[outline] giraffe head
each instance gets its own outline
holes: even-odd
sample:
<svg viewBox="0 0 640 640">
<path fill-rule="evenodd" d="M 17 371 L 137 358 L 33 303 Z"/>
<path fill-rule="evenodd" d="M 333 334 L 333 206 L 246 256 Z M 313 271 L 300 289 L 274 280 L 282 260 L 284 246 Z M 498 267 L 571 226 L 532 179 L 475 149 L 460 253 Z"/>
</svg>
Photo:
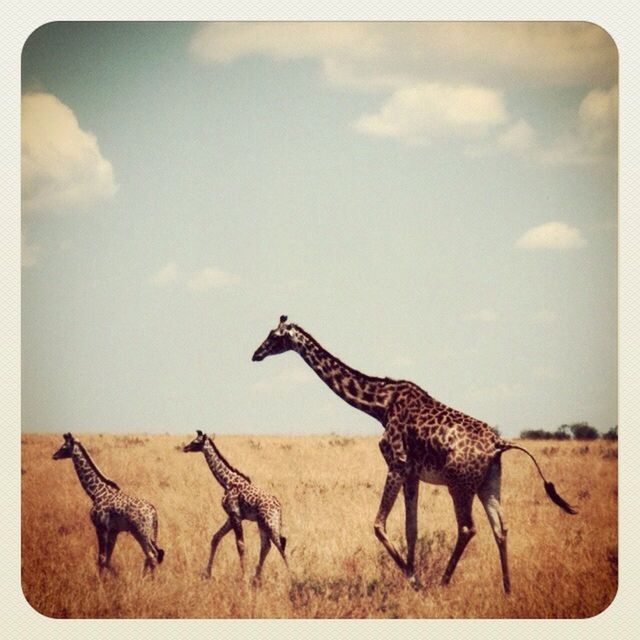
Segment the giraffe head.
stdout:
<svg viewBox="0 0 640 640">
<path fill-rule="evenodd" d="M 52 456 L 54 460 L 66 458 L 71 458 L 72 456 L 75 441 L 71 433 L 66 433 L 63 435 L 64 441 L 60 447 Z"/>
<path fill-rule="evenodd" d="M 279 354 L 292 349 L 293 345 L 291 337 L 291 329 L 292 325 L 287 325 L 287 316 L 282 315 L 276 328 L 270 331 L 267 337 L 254 353 L 252 357 L 252 361 L 260 361 L 269 356 Z"/>
<path fill-rule="evenodd" d="M 199 452 L 203 450 L 204 445 L 206 441 L 207 435 L 202 432 L 201 430 L 197 430 L 197 435 L 195 439 L 191 442 L 183 447 L 183 452 Z"/>
</svg>

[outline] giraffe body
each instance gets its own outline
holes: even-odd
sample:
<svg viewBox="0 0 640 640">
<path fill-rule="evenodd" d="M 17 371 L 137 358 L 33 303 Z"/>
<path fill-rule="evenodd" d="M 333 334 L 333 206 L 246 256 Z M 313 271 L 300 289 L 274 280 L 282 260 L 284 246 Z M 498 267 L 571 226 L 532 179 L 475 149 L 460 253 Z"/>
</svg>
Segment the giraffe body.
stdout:
<svg viewBox="0 0 640 640">
<path fill-rule="evenodd" d="M 272 330 L 253 356 L 254 362 L 290 350 L 296 351 L 331 390 L 348 403 L 380 421 L 385 430 L 378 446 L 389 469 L 373 531 L 392 558 L 415 586 L 417 582 L 414 573 L 415 546 L 417 534 L 417 505 L 419 482 L 446 485 L 453 500 L 458 526 L 458 538 L 443 577 L 443 584 L 448 583 L 466 546 L 476 532 L 472 518 L 472 501 L 477 494 L 484 507 L 498 547 L 505 591 L 509 592 L 510 586 L 506 548 L 507 528 L 503 518 L 500 502 L 501 454 L 510 449 L 520 449 L 532 458 L 544 482 L 546 492 L 555 503 L 569 513 L 576 513 L 556 492 L 552 484 L 546 481 L 536 461 L 526 449 L 502 439 L 488 424 L 454 409 L 438 401 L 412 382 L 367 376 L 346 365 L 327 351 L 309 334 L 296 324 L 287 324 L 287 316 L 282 316 L 276 329 Z M 407 542 L 407 558 L 402 558 L 386 534 L 386 520 L 401 489 L 405 495 L 405 531 Z"/>
<path fill-rule="evenodd" d="M 105 477 L 97 467 L 80 441 L 68 433 L 64 435 L 64 443 L 53 455 L 53 459 L 71 458 L 82 487 L 93 502 L 90 512 L 90 518 L 96 530 L 98 541 L 98 564 L 100 569 L 111 568 L 110 562 L 118 534 L 122 532 L 130 532 L 140 545 L 145 556 L 144 570 L 154 570 L 157 564 L 163 561 L 164 551 L 157 546 L 158 523 L 157 512 L 154 506 L 146 500 L 124 493 L 115 482 Z"/>
<path fill-rule="evenodd" d="M 276 497 L 254 485 L 248 477 L 229 464 L 217 448 L 211 437 L 198 430 L 196 438 L 182 449 L 186 452 L 202 451 L 215 478 L 223 488 L 222 506 L 228 517 L 227 521 L 222 526 L 212 537 L 208 562 L 203 573 L 204 577 L 210 578 L 214 557 L 220 540 L 230 531 L 234 531 L 242 571 L 244 572 L 244 540 L 242 524 L 243 519 L 258 523 L 261 541 L 260 557 L 253 582 L 259 582 L 263 564 L 272 544 L 277 548 L 287 566 L 285 553 L 286 539 L 281 533 L 282 527 L 282 509 L 280 503 Z"/>
</svg>

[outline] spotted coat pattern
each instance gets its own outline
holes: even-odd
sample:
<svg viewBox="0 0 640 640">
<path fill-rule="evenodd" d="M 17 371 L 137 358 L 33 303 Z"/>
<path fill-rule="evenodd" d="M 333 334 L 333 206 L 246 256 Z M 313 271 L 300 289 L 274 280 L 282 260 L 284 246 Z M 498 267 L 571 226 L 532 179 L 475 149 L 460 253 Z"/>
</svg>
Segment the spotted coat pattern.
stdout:
<svg viewBox="0 0 640 640">
<path fill-rule="evenodd" d="M 458 526 L 458 538 L 443 577 L 443 583 L 448 583 L 467 544 L 476 532 L 472 518 L 472 504 L 475 494 L 479 497 L 486 511 L 499 551 L 505 592 L 510 586 L 506 549 L 507 529 L 500 504 L 500 455 L 508 449 L 524 449 L 499 437 L 486 423 L 458 411 L 438 401 L 412 382 L 367 376 L 345 364 L 322 347 L 311 335 L 295 324 L 287 324 L 287 316 L 282 316 L 278 325 L 255 352 L 252 359 L 256 361 L 290 350 L 296 351 L 328 387 L 349 404 L 379 420 L 385 429 L 378 446 L 389 468 L 374 528 L 375 534 L 413 585 L 418 585 L 414 570 L 415 548 L 417 529 L 417 504 L 419 480 L 447 486 L 453 500 Z M 405 530 L 407 542 L 407 558 L 402 558 L 386 534 L 386 520 L 401 489 L 404 493 L 406 510 Z M 574 512 L 555 492 L 552 484 L 544 482 L 547 492 L 554 501 L 569 513 Z"/>
<path fill-rule="evenodd" d="M 213 475 L 224 490 L 222 506 L 228 517 L 227 521 L 222 526 L 213 536 L 211 541 L 209 559 L 203 573 L 204 577 L 210 578 L 215 552 L 220 541 L 230 530 L 234 531 L 242 571 L 244 572 L 244 542 L 242 520 L 256 521 L 259 528 L 261 543 L 260 555 L 254 578 L 255 583 L 259 581 L 264 561 L 273 542 L 287 566 L 287 560 L 285 554 L 286 538 L 281 535 L 282 523 L 282 511 L 281 504 L 275 496 L 259 488 L 251 482 L 250 478 L 231 465 L 220 452 L 211 437 L 198 430 L 196 438 L 182 449 L 186 452 L 202 451 Z"/>
<path fill-rule="evenodd" d="M 67 432 L 64 436 L 64 443 L 53 455 L 53 459 L 71 458 L 81 485 L 93 503 L 89 514 L 96 531 L 98 542 L 98 565 L 100 569 L 111 568 L 110 562 L 119 532 L 130 532 L 140 545 L 145 556 L 144 571 L 154 570 L 157 564 L 163 561 L 164 551 L 157 546 L 158 521 L 156 509 L 151 503 L 143 499 L 124 493 L 115 482 L 105 477 L 95 464 L 88 452 L 80 441 Z"/>
</svg>

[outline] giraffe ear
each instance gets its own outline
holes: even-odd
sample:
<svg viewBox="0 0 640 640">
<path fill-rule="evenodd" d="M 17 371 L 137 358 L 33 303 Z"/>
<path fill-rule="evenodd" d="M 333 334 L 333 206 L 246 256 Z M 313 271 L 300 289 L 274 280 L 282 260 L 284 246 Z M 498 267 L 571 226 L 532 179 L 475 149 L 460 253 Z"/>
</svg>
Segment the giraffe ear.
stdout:
<svg viewBox="0 0 640 640">
<path fill-rule="evenodd" d="M 281 315 L 280 318 L 280 322 L 281 324 L 287 322 L 288 318 L 286 315 Z"/>
<path fill-rule="evenodd" d="M 199 437 L 203 436 L 203 432 L 201 430 L 197 430 L 197 434 Z"/>
<path fill-rule="evenodd" d="M 72 436 L 70 432 L 63 434 L 63 438 L 68 441 L 72 439 Z"/>
</svg>

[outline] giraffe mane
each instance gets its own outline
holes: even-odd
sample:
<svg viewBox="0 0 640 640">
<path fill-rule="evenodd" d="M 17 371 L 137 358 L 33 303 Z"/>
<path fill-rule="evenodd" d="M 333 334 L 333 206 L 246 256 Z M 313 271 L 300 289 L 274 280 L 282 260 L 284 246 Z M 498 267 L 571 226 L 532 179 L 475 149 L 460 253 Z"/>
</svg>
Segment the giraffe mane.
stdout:
<svg viewBox="0 0 640 640">
<path fill-rule="evenodd" d="M 119 485 L 114 481 L 106 477 L 100 470 L 97 466 L 84 446 L 79 440 L 75 440 L 75 444 L 77 444 L 83 453 L 86 459 L 90 466 L 102 481 L 113 488 L 120 490 Z"/>
<path fill-rule="evenodd" d="M 245 479 L 249 482 L 251 482 L 250 477 L 240 471 L 229 463 L 219 450 L 210 436 L 206 436 L 209 442 L 214 450 L 216 454 L 226 467 L 233 472 L 239 475 Z"/>
<path fill-rule="evenodd" d="M 403 382 L 389 377 L 378 377 L 365 374 L 357 370 L 343 362 L 336 356 L 323 347 L 314 337 L 298 325 L 292 324 L 291 326 L 298 330 L 302 334 L 313 343 L 317 345 L 321 349 L 328 354 L 340 365 L 355 376 L 366 378 L 375 382 L 385 382 L 389 383 L 398 382 Z"/>
</svg>

